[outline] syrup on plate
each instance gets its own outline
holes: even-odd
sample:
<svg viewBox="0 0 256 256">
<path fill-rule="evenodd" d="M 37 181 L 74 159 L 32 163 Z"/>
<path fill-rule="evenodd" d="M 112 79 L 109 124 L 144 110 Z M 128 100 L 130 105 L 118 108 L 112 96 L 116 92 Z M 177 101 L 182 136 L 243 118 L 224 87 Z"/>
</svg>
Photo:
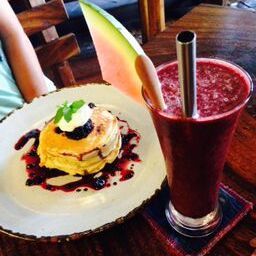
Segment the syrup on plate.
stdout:
<svg viewBox="0 0 256 256">
<path fill-rule="evenodd" d="M 89 189 L 98 190 L 118 184 L 116 180 L 111 184 L 112 177 L 118 177 L 119 181 L 125 181 L 131 179 L 134 175 L 134 162 L 141 162 L 139 155 L 133 151 L 138 146 L 141 136 L 136 130 L 130 128 L 129 124 L 124 120 L 118 119 L 122 139 L 122 143 L 119 155 L 113 163 L 105 165 L 105 166 L 99 173 L 83 176 L 75 175 L 81 179 L 75 181 L 69 182 L 63 185 L 53 185 L 48 183 L 48 179 L 69 175 L 66 173 L 57 169 L 51 169 L 39 166 L 40 160 L 37 151 L 39 140 L 40 130 L 36 129 L 32 130 L 21 137 L 15 145 L 15 149 L 18 150 L 22 149 L 30 139 L 34 139 L 34 143 L 26 153 L 22 156 L 22 160 L 26 162 L 26 172 L 28 177 L 26 181 L 26 186 L 31 186 L 38 185 L 47 190 L 52 191 L 56 191 L 61 190 L 66 192 L 77 191 L 75 192 L 86 191 Z"/>
</svg>

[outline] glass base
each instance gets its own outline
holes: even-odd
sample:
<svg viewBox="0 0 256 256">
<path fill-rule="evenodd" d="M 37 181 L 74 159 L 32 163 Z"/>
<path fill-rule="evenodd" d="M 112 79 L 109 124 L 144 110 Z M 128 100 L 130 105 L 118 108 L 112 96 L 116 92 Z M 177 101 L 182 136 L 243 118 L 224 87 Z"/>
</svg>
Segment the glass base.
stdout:
<svg viewBox="0 0 256 256">
<path fill-rule="evenodd" d="M 215 231 L 216 229 L 219 225 L 222 219 L 222 213 L 221 208 L 218 204 L 215 210 L 205 216 L 201 218 L 193 218 L 187 217 L 181 214 L 175 209 L 171 203 L 170 201 L 165 210 L 165 212 L 166 216 L 169 223 L 177 232 L 185 236 L 192 237 L 203 237 L 208 235 Z"/>
</svg>

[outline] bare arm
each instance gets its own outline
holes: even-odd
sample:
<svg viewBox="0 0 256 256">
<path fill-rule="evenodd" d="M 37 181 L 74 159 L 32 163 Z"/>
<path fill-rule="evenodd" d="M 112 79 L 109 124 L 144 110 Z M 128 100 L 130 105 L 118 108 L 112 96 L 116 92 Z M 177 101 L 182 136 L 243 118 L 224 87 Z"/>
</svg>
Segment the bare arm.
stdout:
<svg viewBox="0 0 256 256">
<path fill-rule="evenodd" d="M 0 38 L 4 46 L 7 56 L 8 60 L 10 64 L 18 86 L 23 96 L 26 101 L 31 101 L 34 97 L 39 96 L 47 92 L 47 88 L 44 77 L 43 73 L 34 50 L 28 38 L 24 32 L 15 14 L 9 4 L 7 0 L 0 0 Z"/>
</svg>

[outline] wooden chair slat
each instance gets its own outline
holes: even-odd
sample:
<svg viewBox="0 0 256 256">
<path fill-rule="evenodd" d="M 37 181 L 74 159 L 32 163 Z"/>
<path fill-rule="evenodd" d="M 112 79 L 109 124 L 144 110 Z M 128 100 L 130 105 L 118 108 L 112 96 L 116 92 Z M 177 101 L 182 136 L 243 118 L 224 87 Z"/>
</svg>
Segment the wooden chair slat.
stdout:
<svg viewBox="0 0 256 256">
<path fill-rule="evenodd" d="M 68 19 L 68 17 L 64 4 L 62 0 L 53 0 L 43 4 L 35 7 L 29 10 L 21 12 L 17 16 L 26 34 L 30 36 L 31 35 L 46 29 L 52 26 L 58 25 Z"/>
<path fill-rule="evenodd" d="M 48 43 L 37 48 L 36 47 L 36 52 L 40 63 L 43 69 L 46 68 L 50 67 L 55 64 L 59 64 L 80 53 L 80 49 L 77 42 L 76 38 L 74 34 L 70 33 L 70 34 L 66 35 Z"/>
<path fill-rule="evenodd" d="M 55 65 L 53 68 L 53 71 L 55 75 L 55 77 L 61 81 L 61 87 L 68 87 L 73 86 L 77 84 L 73 73 L 70 65 L 68 61 L 64 61 L 63 63 Z"/>
<path fill-rule="evenodd" d="M 150 40 L 157 34 L 165 29 L 165 1 L 163 0 L 139 0 L 138 3 L 139 3 L 139 7 L 141 20 L 141 26 L 143 44 Z M 203 2 L 207 3 L 214 4 L 222 5 L 224 0 L 203 0 Z"/>
<path fill-rule="evenodd" d="M 164 0 L 139 0 L 139 5 L 141 18 L 142 34 L 143 43 L 144 43 L 151 39 L 158 33 L 164 30 L 165 28 L 165 17 L 164 4 Z"/>
</svg>

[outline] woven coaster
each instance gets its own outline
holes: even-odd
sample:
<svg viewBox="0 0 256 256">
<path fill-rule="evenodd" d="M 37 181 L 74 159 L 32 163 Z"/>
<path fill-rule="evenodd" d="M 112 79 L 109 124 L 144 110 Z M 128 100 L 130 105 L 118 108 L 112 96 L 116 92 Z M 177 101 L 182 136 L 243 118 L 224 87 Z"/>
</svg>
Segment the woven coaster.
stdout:
<svg viewBox="0 0 256 256">
<path fill-rule="evenodd" d="M 157 197 L 146 207 L 142 214 L 151 226 L 156 234 L 156 237 L 165 242 L 165 248 L 171 255 L 180 256 L 202 256 L 209 252 L 213 246 L 237 224 L 252 208 L 252 204 L 243 198 L 231 189 L 221 183 L 220 192 L 220 203 L 222 208 L 223 216 L 221 223 L 215 232 L 208 236 L 200 238 L 191 238 L 181 235 L 171 228 L 165 216 L 165 207 L 168 201 L 169 194 L 167 186 L 164 186 Z"/>
</svg>

